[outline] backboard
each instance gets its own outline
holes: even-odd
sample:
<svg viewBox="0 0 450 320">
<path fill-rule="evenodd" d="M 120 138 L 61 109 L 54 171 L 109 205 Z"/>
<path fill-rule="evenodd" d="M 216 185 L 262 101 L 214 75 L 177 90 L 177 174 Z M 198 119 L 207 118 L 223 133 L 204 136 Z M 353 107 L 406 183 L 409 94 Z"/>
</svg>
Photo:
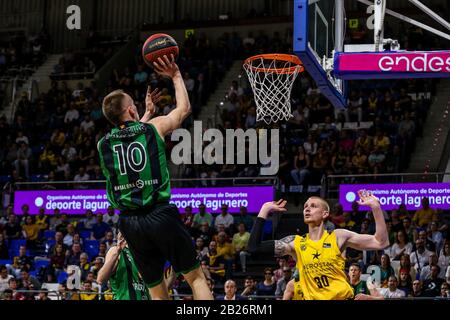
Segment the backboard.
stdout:
<svg viewBox="0 0 450 320">
<path fill-rule="evenodd" d="M 343 0 L 294 0 L 294 53 L 299 56 L 305 68 L 315 81 L 322 94 L 329 99 L 333 106 L 343 108 L 345 105 L 345 81 L 335 78 L 333 72 L 333 50 L 343 51 L 344 17 L 344 11 Z M 337 26 L 339 20 L 342 22 L 341 26 Z M 339 10 L 335 10 L 337 5 Z"/>
</svg>

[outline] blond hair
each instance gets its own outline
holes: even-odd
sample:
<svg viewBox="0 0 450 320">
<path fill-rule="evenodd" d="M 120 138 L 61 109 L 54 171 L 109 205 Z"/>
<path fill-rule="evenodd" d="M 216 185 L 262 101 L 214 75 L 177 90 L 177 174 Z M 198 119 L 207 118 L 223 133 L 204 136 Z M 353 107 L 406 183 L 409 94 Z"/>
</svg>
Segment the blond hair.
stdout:
<svg viewBox="0 0 450 320">
<path fill-rule="evenodd" d="M 328 212 L 330 212 L 330 208 L 329 205 L 326 200 L 320 197 L 314 196 L 313 196 L 308 199 L 316 199 L 320 201 L 323 207 L 323 209 L 324 209 Z"/>
<path fill-rule="evenodd" d="M 117 125 L 120 123 L 123 114 L 125 109 L 123 105 L 124 100 L 126 96 L 123 90 L 115 90 L 108 94 L 103 100 L 102 106 L 102 110 L 104 115 L 112 124 Z"/>
</svg>

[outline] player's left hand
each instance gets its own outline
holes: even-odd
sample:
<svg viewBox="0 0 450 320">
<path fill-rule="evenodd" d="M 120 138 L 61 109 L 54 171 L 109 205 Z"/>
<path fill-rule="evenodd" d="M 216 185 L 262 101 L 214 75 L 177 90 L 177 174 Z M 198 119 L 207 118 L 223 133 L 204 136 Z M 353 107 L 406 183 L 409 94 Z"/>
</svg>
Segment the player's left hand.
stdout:
<svg viewBox="0 0 450 320">
<path fill-rule="evenodd" d="M 155 110 L 155 106 L 161 99 L 161 91 L 157 88 L 152 91 L 150 86 L 148 86 L 145 102 L 146 108 L 146 112 L 149 112 L 150 114 L 154 114 Z"/>
<path fill-rule="evenodd" d="M 169 58 L 166 54 L 162 57 L 164 58 L 158 57 L 157 62 L 153 62 L 153 65 L 155 70 L 158 74 L 172 78 L 176 75 L 180 73 L 180 71 L 176 63 L 175 62 L 175 58 L 173 54 L 171 54 Z"/>
<path fill-rule="evenodd" d="M 378 208 L 380 207 L 380 203 L 378 198 L 371 193 L 373 192 L 366 190 L 359 190 L 358 193 L 360 200 L 357 201 L 358 204 L 362 206 L 368 206 L 371 208 Z"/>
</svg>

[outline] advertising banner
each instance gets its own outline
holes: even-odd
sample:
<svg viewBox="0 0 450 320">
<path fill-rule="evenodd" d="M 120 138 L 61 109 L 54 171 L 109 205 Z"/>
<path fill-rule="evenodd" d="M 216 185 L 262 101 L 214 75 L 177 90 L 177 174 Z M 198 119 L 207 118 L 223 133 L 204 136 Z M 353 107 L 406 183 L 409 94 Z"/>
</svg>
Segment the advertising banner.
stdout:
<svg viewBox="0 0 450 320">
<path fill-rule="evenodd" d="M 405 204 L 408 210 L 414 211 L 420 209 L 422 198 L 427 197 L 429 198 L 430 207 L 450 210 L 450 183 L 409 183 L 407 184 L 341 184 L 339 188 L 339 200 L 345 210 L 351 210 L 351 206 L 352 202 L 359 199 L 357 191 L 364 189 L 372 191 L 374 195 L 380 199 L 382 209 L 387 210 L 397 209 L 401 203 Z M 360 210 L 367 210 L 368 208 L 361 207 Z"/>
<path fill-rule="evenodd" d="M 274 190 L 273 186 L 262 186 L 248 187 L 244 186 L 242 187 L 204 188 L 174 188 L 171 190 L 172 196 L 170 202 L 176 204 L 182 214 L 187 206 L 191 206 L 194 213 L 198 212 L 198 208 L 201 203 L 204 203 L 209 213 L 220 213 L 222 204 L 227 204 L 229 208 L 229 213 L 238 213 L 241 206 L 246 206 L 249 212 L 258 212 L 263 203 L 274 199 Z M 89 209 L 95 212 L 100 212 L 105 213 L 109 203 L 106 196 L 106 191 L 102 189 L 94 190 L 48 190 L 16 191 L 14 195 L 14 213 L 21 214 L 21 208 L 24 204 L 28 204 L 30 214 L 37 214 L 40 207 L 43 207 L 47 213 L 52 213 L 54 209 L 59 208 L 61 213 L 74 214 L 83 214 Z"/>
</svg>

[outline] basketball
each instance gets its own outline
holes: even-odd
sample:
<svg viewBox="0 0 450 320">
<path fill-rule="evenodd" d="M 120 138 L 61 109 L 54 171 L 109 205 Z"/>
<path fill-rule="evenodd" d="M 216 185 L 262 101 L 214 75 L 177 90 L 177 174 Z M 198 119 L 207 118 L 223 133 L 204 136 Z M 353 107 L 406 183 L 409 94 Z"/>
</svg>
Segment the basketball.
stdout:
<svg viewBox="0 0 450 320">
<path fill-rule="evenodd" d="M 172 53 L 176 59 L 179 53 L 179 48 L 175 40 L 171 36 L 162 33 L 158 33 L 151 36 L 146 40 L 143 46 L 142 51 L 142 55 L 145 62 L 148 66 L 153 67 L 153 62 L 157 61 L 158 58 L 167 55 L 169 59 Z"/>
</svg>

